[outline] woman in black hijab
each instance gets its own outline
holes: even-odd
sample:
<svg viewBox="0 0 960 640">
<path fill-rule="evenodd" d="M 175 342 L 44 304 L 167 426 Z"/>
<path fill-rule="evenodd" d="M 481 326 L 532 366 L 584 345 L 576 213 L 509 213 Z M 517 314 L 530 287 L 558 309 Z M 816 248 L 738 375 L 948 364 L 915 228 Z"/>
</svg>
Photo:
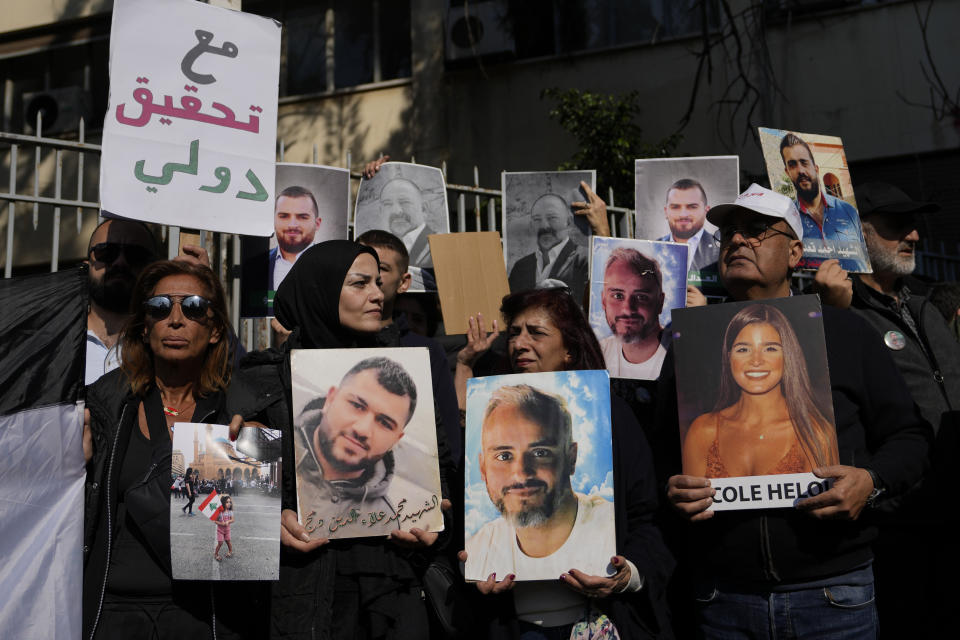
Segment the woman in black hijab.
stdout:
<svg viewBox="0 0 960 640">
<path fill-rule="evenodd" d="M 274 638 L 347 638 L 357 640 L 380 638 L 420 638 L 429 636 L 426 608 L 420 596 L 422 571 L 436 551 L 437 533 L 393 531 L 389 539 L 369 538 L 338 540 L 310 539 L 297 517 L 289 353 L 294 348 L 376 347 L 383 299 L 379 286 L 379 264 L 374 249 L 340 240 L 321 243 L 303 252 L 278 289 L 274 302 L 275 318 L 292 333 L 281 348 L 252 353 L 242 362 L 230 390 L 234 409 L 248 421 L 256 421 L 283 431 L 283 457 L 290 463 L 283 465 L 280 579 L 275 585 L 270 619 Z M 438 445 L 441 450 L 441 480 L 445 487 L 449 461 L 442 429 L 438 429 Z"/>
</svg>

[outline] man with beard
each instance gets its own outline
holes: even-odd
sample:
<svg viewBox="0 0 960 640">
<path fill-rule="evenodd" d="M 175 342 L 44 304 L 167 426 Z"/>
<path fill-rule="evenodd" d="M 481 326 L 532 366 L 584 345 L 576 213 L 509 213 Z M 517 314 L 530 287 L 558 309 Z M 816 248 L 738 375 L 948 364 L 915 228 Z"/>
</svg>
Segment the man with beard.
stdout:
<svg viewBox="0 0 960 640">
<path fill-rule="evenodd" d="M 402 240 L 408 251 L 410 265 L 420 268 L 433 268 L 427 236 L 435 232 L 425 222 L 426 211 L 420 190 L 413 182 L 404 178 L 393 178 L 383 187 L 379 198 L 381 217 L 387 220 L 391 232 Z"/>
<path fill-rule="evenodd" d="M 901 190 L 886 183 L 871 183 L 856 187 L 865 240 L 874 273 L 849 276 L 834 260 L 822 264 L 815 281 L 825 303 L 851 308 L 877 330 L 925 419 L 932 424 L 936 441 L 930 452 L 931 470 L 923 482 L 898 501 L 881 506 L 879 539 L 874 546 L 878 600 L 885 632 L 891 636 L 946 637 L 954 622 L 948 612 L 958 593 L 954 578 L 958 569 L 953 559 L 951 532 L 955 530 L 956 518 L 939 506 L 951 497 L 952 475 L 960 449 L 956 435 L 960 424 L 960 347 L 940 313 L 929 300 L 930 285 L 914 277 L 916 245 L 919 241 L 918 214 L 935 213 L 941 208 L 933 203 L 914 201 Z"/>
<path fill-rule="evenodd" d="M 531 206 L 531 234 L 536 236 L 537 250 L 517 260 L 510 272 L 509 279 L 510 291 L 514 292 L 551 285 L 553 280 L 562 283 L 568 287 L 575 300 L 581 301 L 586 287 L 588 264 L 584 251 L 569 238 L 569 227 L 572 221 L 571 207 L 560 195 L 546 194 L 539 197 Z"/>
<path fill-rule="evenodd" d="M 612 251 L 605 265 L 603 292 L 601 300 L 606 320 L 613 334 L 600 342 L 607 368 L 612 377 L 653 380 L 658 377 L 667 350 L 661 342 L 662 328 L 659 321 L 665 298 L 662 288 L 662 275 L 657 262 L 643 255 L 634 249 L 620 247 Z"/>
<path fill-rule="evenodd" d="M 90 238 L 87 255 L 88 273 L 89 307 L 87 322 L 87 339 L 85 384 L 91 384 L 104 374 L 120 366 L 120 356 L 117 343 L 120 332 L 129 316 L 130 297 L 136 280 L 143 268 L 157 258 L 157 249 L 153 235 L 143 223 L 129 220 L 107 219 L 96 228 Z"/>
<path fill-rule="evenodd" d="M 673 183 L 667 191 L 664 212 L 671 233 L 657 239 L 663 241 L 683 243 L 688 245 L 688 257 L 687 266 L 688 270 L 699 271 L 716 264 L 719 253 L 719 245 L 713 237 L 704 231 L 704 223 L 709 207 L 706 193 L 700 182 L 689 178 L 683 178 Z"/>
<path fill-rule="evenodd" d="M 417 390 L 412 378 L 399 363 L 384 357 L 364 359 L 352 367 L 343 377 L 338 387 L 331 387 L 326 396 L 312 401 L 305 406 L 296 424 L 296 468 L 299 511 L 305 527 L 320 537 L 326 537 L 337 520 L 348 521 L 354 511 L 358 516 L 347 525 L 355 536 L 384 535 L 400 527 L 396 515 L 398 506 L 387 497 L 392 484 L 401 480 L 394 475 L 396 461 L 393 449 L 404 435 L 404 431 L 416 408 Z M 375 520 L 369 518 L 369 513 L 384 513 L 383 517 Z M 405 495 L 403 486 L 390 494 Z M 411 485 L 409 495 L 416 495 L 416 487 Z"/>
<path fill-rule="evenodd" d="M 795 204 L 802 220 L 804 251 L 820 257 L 836 257 L 843 268 L 853 271 L 864 271 L 867 267 L 863 245 L 864 241 L 857 212 L 852 206 L 841 199 L 822 191 L 819 179 L 819 166 L 815 163 L 811 149 L 800 137 L 793 133 L 788 133 L 781 140 L 780 151 L 785 171 L 795 188 L 797 196 Z M 804 266 L 818 266 L 808 258 L 804 262 Z"/>
<path fill-rule="evenodd" d="M 466 552 L 472 563 L 477 561 L 480 574 L 487 575 L 495 571 L 497 566 L 515 566 L 519 575 L 549 572 L 557 576 L 569 570 L 571 556 L 565 553 L 550 557 L 562 547 L 575 554 L 579 565 L 585 567 L 607 566 L 616 549 L 607 547 L 596 534 L 599 523 L 609 524 L 615 519 L 614 504 L 600 497 L 574 493 L 571 483 L 577 460 L 577 444 L 572 439 L 572 418 L 563 398 L 526 385 L 504 386 L 492 394 L 485 410 L 482 428 L 479 468 L 490 499 L 502 516 L 480 528 L 466 543 Z M 632 576 L 639 574 L 631 563 Z"/>
<path fill-rule="evenodd" d="M 275 207 L 275 231 L 277 246 L 269 252 L 270 276 L 269 285 L 270 291 L 275 291 L 290 270 L 300 254 L 312 245 L 317 231 L 321 223 L 316 199 L 310 191 L 300 186 L 289 186 L 277 196 Z"/>
</svg>

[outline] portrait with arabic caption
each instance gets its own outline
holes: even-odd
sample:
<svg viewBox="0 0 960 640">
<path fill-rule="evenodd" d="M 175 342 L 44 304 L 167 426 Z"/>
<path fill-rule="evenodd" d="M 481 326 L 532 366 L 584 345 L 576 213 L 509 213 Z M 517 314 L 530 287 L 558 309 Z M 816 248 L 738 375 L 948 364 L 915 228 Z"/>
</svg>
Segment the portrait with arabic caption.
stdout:
<svg viewBox="0 0 960 640">
<path fill-rule="evenodd" d="M 353 538 L 389 535 L 392 530 L 419 529 L 432 532 L 443 530 L 442 501 L 429 354 L 426 348 L 292 350 L 291 358 L 292 402 L 294 421 L 295 466 L 299 520 L 312 538 Z"/>
</svg>

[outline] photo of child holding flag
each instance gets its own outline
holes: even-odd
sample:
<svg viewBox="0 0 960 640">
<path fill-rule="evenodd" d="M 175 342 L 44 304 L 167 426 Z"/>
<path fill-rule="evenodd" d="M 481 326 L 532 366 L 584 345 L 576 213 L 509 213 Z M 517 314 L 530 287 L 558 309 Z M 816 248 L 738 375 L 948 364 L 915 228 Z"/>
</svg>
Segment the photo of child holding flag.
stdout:
<svg viewBox="0 0 960 640">
<path fill-rule="evenodd" d="M 217 545 L 214 554 L 215 559 L 219 562 L 223 558 L 218 554 L 223 543 L 226 542 L 228 550 L 225 557 L 233 557 L 233 549 L 230 534 L 230 525 L 234 522 L 233 507 L 233 502 L 231 496 L 224 496 L 221 501 L 221 507 L 218 511 L 216 520 L 217 528 Z"/>
</svg>

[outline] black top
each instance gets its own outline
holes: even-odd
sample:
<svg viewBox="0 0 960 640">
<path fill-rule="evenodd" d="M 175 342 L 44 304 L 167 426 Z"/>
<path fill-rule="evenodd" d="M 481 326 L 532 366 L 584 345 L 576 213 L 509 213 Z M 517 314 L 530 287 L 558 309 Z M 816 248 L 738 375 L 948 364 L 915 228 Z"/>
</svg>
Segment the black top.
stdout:
<svg viewBox="0 0 960 640">
<path fill-rule="evenodd" d="M 158 449 L 170 448 L 171 444 L 167 434 L 162 438 L 146 439 L 139 428 L 135 428 L 130 439 L 126 455 L 121 466 L 118 487 L 119 500 L 117 520 L 119 525 L 114 543 L 108 575 L 107 592 L 118 595 L 158 595 L 171 593 L 171 579 L 156 553 L 152 551 L 138 525 L 128 512 L 125 498 L 128 491 L 142 484 L 146 470 L 151 467 L 151 462 Z"/>
</svg>

